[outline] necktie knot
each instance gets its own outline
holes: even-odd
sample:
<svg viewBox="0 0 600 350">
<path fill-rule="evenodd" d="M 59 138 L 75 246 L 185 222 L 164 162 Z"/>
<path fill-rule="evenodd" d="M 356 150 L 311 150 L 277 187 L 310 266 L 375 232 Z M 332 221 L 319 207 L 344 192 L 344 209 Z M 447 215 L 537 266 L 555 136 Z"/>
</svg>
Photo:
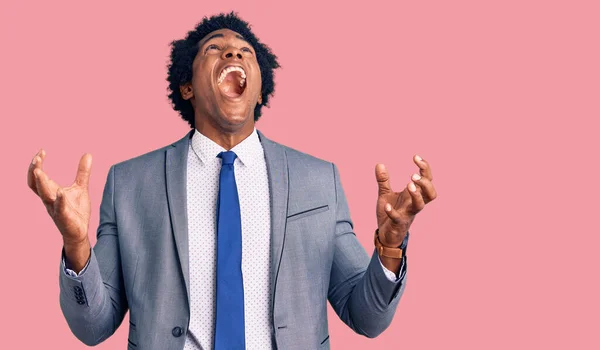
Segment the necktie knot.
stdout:
<svg viewBox="0 0 600 350">
<path fill-rule="evenodd" d="M 223 151 L 225 152 L 221 152 L 216 156 L 222 159 L 222 165 L 232 165 L 237 157 L 237 155 L 232 151 Z"/>
</svg>

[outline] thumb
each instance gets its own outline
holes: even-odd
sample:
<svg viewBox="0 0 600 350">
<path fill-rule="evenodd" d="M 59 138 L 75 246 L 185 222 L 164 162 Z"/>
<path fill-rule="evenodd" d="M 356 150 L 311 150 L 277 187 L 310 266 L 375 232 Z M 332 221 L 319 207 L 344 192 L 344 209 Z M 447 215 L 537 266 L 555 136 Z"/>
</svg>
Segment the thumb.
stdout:
<svg viewBox="0 0 600 350">
<path fill-rule="evenodd" d="M 83 187 L 87 187 L 89 183 L 89 179 L 91 172 L 92 158 L 91 154 L 87 153 L 82 156 L 80 160 L 76 176 L 75 183 Z"/>
<path fill-rule="evenodd" d="M 378 183 L 379 191 L 379 195 L 380 195 L 386 194 L 392 192 L 390 182 L 389 175 L 386 168 L 384 164 L 377 164 L 375 170 L 376 178 Z"/>
</svg>

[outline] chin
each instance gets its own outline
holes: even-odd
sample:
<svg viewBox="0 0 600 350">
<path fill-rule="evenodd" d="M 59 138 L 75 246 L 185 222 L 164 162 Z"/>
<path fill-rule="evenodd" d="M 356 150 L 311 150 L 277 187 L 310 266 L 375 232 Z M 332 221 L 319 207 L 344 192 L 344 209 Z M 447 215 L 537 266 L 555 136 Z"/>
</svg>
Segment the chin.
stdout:
<svg viewBox="0 0 600 350">
<path fill-rule="evenodd" d="M 251 117 L 249 117 L 247 113 L 225 112 L 221 112 L 218 118 L 219 119 L 218 123 L 225 127 L 238 126 L 242 126 L 246 124 L 246 123 L 250 121 Z"/>
</svg>

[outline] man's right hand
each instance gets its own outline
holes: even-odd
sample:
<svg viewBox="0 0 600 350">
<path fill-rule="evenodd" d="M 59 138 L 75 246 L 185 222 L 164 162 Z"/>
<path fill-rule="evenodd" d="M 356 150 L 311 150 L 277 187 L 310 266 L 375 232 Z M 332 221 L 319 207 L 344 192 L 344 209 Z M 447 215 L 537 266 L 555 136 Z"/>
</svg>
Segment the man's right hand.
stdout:
<svg viewBox="0 0 600 350">
<path fill-rule="evenodd" d="M 91 206 L 88 189 L 92 160 L 91 154 L 86 153 L 81 158 L 74 183 L 68 187 L 61 187 L 55 182 L 49 178 L 42 168 L 46 153 L 42 148 L 34 157 L 28 169 L 27 180 L 28 185 L 35 194 L 39 196 L 58 229 L 62 234 L 66 256 L 69 264 L 77 273 L 84 267 L 90 257 L 90 245 L 88 237 L 89 220 L 91 213 Z"/>
</svg>

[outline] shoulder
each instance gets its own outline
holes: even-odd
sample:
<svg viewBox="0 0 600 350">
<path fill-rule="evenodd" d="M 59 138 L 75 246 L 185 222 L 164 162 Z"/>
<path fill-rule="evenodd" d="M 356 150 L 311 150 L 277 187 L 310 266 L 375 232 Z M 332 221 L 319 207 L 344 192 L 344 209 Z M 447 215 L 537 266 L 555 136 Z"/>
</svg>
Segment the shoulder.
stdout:
<svg viewBox="0 0 600 350">
<path fill-rule="evenodd" d="M 331 206 L 337 201 L 337 190 L 338 186 L 336 180 L 337 169 L 333 162 L 327 160 L 282 144 L 274 144 L 274 146 L 280 148 L 285 154 L 285 162 L 287 170 L 287 182 L 289 212 L 297 212 L 311 208 L 317 207 L 327 204 Z"/>
<path fill-rule="evenodd" d="M 118 162 L 113 165 L 114 171 L 119 173 L 119 176 L 136 176 L 142 172 L 147 173 L 147 172 L 164 171 L 165 161 L 166 157 L 165 153 L 169 150 L 179 146 L 188 147 L 190 132 L 182 138 L 165 146 L 150 151 L 135 157 Z"/>
<path fill-rule="evenodd" d="M 328 171 L 331 171 L 333 163 L 329 161 L 296 149 L 291 147 L 282 145 L 285 150 L 289 166 L 298 167 L 306 167 L 316 169 L 328 169 Z"/>
<path fill-rule="evenodd" d="M 335 166 L 333 162 L 318 157 L 292 147 L 273 141 L 269 140 L 274 146 L 279 147 L 284 151 L 290 178 L 306 179 L 306 180 L 318 178 L 333 178 Z"/>
<path fill-rule="evenodd" d="M 333 163 L 329 161 L 315 156 L 278 142 L 272 140 L 266 137 L 262 132 L 258 131 L 260 137 L 263 141 L 263 147 L 274 147 L 279 148 L 283 150 L 286 156 L 288 166 L 295 166 L 315 168 L 321 169 L 326 168 L 332 169 Z"/>
</svg>

